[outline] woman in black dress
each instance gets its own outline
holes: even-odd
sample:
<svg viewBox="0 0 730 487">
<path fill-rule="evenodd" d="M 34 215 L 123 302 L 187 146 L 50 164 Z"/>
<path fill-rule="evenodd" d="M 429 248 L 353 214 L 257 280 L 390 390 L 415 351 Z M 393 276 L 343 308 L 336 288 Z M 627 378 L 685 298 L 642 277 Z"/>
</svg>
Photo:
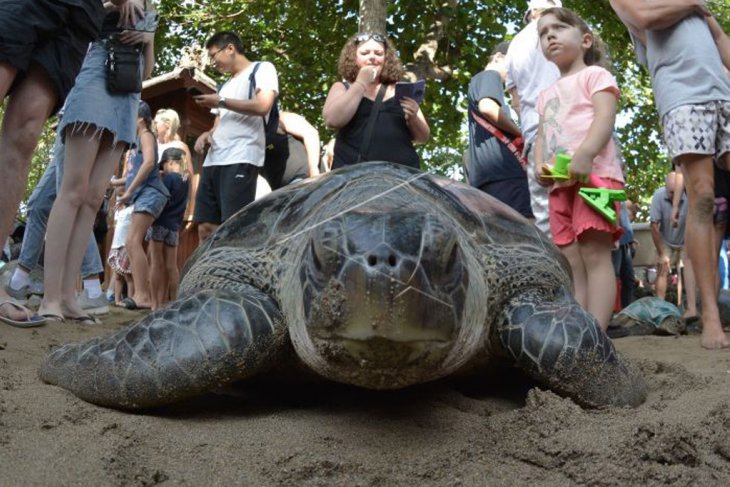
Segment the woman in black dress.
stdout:
<svg viewBox="0 0 730 487">
<path fill-rule="evenodd" d="M 337 131 L 334 153 L 333 169 L 365 161 L 376 160 L 398 163 L 418 168 L 421 162 L 412 144 L 424 143 L 428 140 L 430 129 L 416 100 L 404 96 L 399 102 L 395 97 L 395 83 L 402 79 L 404 71 L 392 42 L 383 35 L 371 33 L 361 33 L 351 37 L 344 46 L 338 62 L 338 75 L 342 81 L 335 82 L 329 91 L 323 111 L 323 116 L 327 126 Z M 382 89 L 383 100 L 369 141 L 364 141 L 366 130 L 372 110 Z"/>
</svg>

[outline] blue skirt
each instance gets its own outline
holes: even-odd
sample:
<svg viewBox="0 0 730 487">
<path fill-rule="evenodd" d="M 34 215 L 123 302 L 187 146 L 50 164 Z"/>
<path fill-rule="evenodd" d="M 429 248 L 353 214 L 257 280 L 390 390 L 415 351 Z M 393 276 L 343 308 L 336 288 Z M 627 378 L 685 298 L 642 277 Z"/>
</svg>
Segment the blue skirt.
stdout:
<svg viewBox="0 0 730 487">
<path fill-rule="evenodd" d="M 71 126 L 72 131 L 77 129 L 82 130 L 89 125 L 96 126 L 100 136 L 102 130 L 109 131 L 113 136 L 115 145 L 121 142 L 131 147 L 136 138 L 136 124 L 140 93 L 112 93 L 107 88 L 107 78 L 106 64 L 107 51 L 104 41 L 94 41 L 85 57 L 83 64 L 64 106 L 62 120 L 58 132 L 65 135 L 65 128 Z"/>
</svg>

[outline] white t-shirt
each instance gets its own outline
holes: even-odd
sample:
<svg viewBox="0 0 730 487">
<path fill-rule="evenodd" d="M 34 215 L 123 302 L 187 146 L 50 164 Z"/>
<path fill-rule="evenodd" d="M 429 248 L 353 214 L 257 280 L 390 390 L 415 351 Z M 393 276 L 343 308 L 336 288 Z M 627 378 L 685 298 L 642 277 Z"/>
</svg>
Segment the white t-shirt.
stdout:
<svg viewBox="0 0 730 487">
<path fill-rule="evenodd" d="M 229 165 L 241 163 L 247 163 L 260 167 L 264 165 L 265 151 L 265 137 L 262 117 L 257 115 L 246 115 L 222 108 L 217 110 L 220 119 L 217 127 L 213 134 L 211 146 L 204 162 L 204 167 Z M 249 99 L 249 77 L 256 63 L 252 62 L 250 66 L 226 82 L 219 91 L 219 95 L 227 99 Z M 278 79 L 275 67 L 270 62 L 261 62 L 255 76 L 257 92 L 261 90 L 272 90 L 278 94 Z"/>
<path fill-rule="evenodd" d="M 520 102 L 520 127 L 524 138 L 527 143 L 532 143 L 536 139 L 539 121 L 539 116 L 537 112 L 537 99 L 541 92 L 560 78 L 560 73 L 558 67 L 544 57 L 540 46 L 536 19 L 522 29 L 511 41 L 505 60 L 507 72 L 506 89 L 510 90 L 516 87 Z"/>
</svg>

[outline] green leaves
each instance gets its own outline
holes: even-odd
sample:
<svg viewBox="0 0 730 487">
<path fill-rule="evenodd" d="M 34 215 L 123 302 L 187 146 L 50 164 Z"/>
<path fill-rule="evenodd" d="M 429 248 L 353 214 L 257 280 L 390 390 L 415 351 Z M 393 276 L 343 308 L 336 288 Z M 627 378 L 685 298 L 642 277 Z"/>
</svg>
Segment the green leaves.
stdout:
<svg viewBox="0 0 730 487">
<path fill-rule="evenodd" d="M 319 128 L 323 143 L 335 134 L 324 127 L 321 112 L 328 89 L 336 79 L 337 60 L 345 39 L 358 30 L 359 3 L 371 0 L 157 0 L 161 21 L 156 37 L 157 64 L 155 76 L 172 70 L 180 57 L 182 46 L 201 45 L 217 30 L 231 30 L 241 35 L 249 59 L 273 61 L 279 73 L 281 105 L 284 109 L 300 113 Z M 419 1 L 391 0 L 388 5 L 387 30 L 395 42 L 403 63 L 416 69 L 415 54 L 428 43 L 430 67 L 444 75 L 441 79 L 428 81 L 423 109 L 432 129 L 431 140 L 420 150 L 426 166 L 442 173 L 457 173 L 466 142 L 465 124 L 466 114 L 465 94 L 471 77 L 483 69 L 494 45 L 521 29 L 526 1 L 502 0 L 425 0 Z M 636 62 L 629 34 L 607 2 L 564 0 L 564 6 L 573 9 L 586 20 L 606 43 L 622 93 L 618 132 L 626 158 L 627 190 L 630 198 L 647 203 L 669 168 L 663 148 L 648 75 Z M 44 166 L 45 152 L 53 140 L 53 133 L 48 131 L 34 161 L 29 188 L 33 186 Z M 707 3 L 726 30 L 730 30 L 730 10 L 724 0 L 712 0 Z"/>
</svg>

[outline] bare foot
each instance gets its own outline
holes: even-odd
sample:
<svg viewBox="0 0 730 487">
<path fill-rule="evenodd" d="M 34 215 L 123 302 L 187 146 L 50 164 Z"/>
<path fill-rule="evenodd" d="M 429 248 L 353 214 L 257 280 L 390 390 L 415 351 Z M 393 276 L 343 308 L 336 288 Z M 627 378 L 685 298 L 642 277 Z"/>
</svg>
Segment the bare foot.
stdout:
<svg viewBox="0 0 730 487">
<path fill-rule="evenodd" d="M 13 303 L 9 301 L 5 301 L 0 304 L 0 316 L 15 321 L 27 321 L 31 319 L 32 313 L 24 307 L 22 306 L 11 304 Z"/>
<path fill-rule="evenodd" d="M 717 327 L 717 329 L 713 329 L 705 326 L 702 333 L 701 344 L 703 348 L 710 350 L 726 349 L 730 347 L 730 340 L 721 327 Z"/>
<path fill-rule="evenodd" d="M 62 303 L 63 316 L 70 319 L 82 317 L 88 315 L 79 305 L 77 300 L 73 298 L 73 300 Z"/>
</svg>

